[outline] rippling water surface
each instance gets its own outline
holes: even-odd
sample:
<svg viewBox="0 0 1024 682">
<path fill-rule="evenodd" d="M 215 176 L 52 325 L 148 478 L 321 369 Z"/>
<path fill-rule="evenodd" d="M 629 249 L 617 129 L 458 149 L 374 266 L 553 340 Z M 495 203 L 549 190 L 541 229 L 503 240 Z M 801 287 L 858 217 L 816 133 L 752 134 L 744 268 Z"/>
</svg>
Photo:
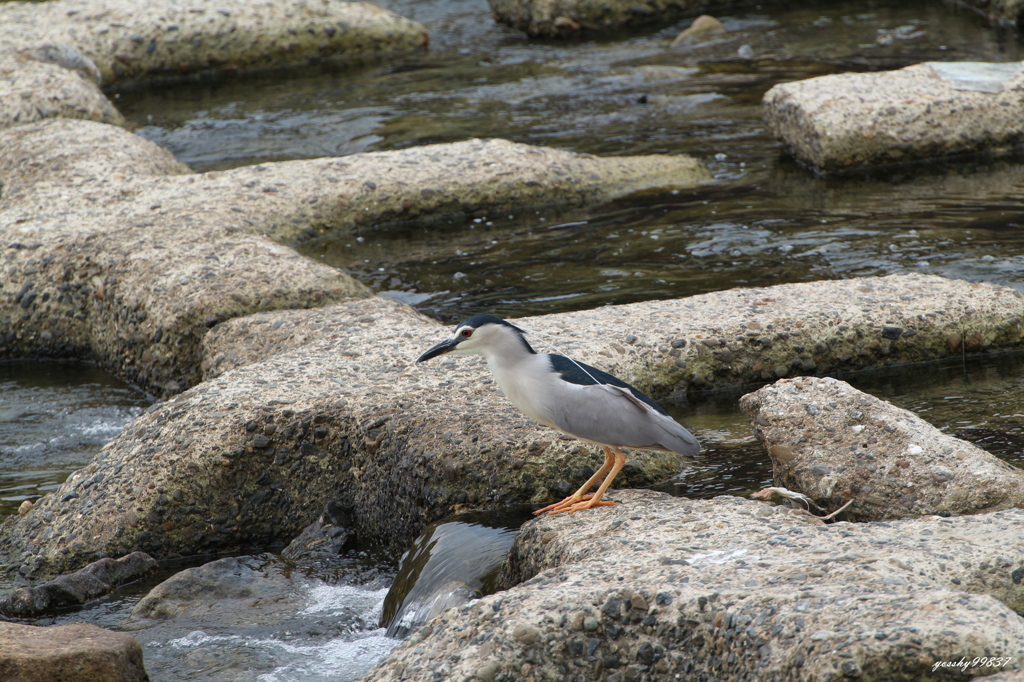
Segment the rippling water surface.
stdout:
<svg viewBox="0 0 1024 682">
<path fill-rule="evenodd" d="M 71 472 L 89 463 L 102 446 L 120 432 L 123 426 L 140 414 L 151 401 L 146 395 L 94 366 L 75 362 L 0 362 L 0 519 L 15 512 L 25 499 L 36 498 L 57 488 Z"/>
</svg>

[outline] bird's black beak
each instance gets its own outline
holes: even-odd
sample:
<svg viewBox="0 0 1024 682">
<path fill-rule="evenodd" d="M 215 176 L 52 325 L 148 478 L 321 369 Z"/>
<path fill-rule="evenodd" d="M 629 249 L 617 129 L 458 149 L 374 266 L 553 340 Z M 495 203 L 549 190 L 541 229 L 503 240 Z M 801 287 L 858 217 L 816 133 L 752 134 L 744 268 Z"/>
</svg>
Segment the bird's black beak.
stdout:
<svg viewBox="0 0 1024 682">
<path fill-rule="evenodd" d="M 421 355 L 415 362 L 419 363 L 452 351 L 457 347 L 458 340 L 453 338 L 454 339 L 448 339 L 437 344 Z"/>
</svg>

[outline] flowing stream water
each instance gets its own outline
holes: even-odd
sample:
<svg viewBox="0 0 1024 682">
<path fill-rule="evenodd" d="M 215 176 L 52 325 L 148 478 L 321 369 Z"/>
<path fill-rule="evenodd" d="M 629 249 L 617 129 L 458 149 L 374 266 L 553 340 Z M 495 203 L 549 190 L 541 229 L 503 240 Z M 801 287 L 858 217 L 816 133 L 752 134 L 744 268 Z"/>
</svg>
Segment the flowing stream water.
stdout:
<svg viewBox="0 0 1024 682">
<path fill-rule="evenodd" d="M 1024 291 L 1024 166 L 1017 157 L 988 156 L 895 167 L 828 178 L 817 177 L 787 159 L 760 119 L 760 99 L 773 84 L 834 72 L 892 69 L 924 61 L 1012 61 L 1024 59 L 1016 34 L 995 29 L 970 10 L 939 2 L 838 2 L 734 7 L 719 17 L 730 33 L 687 50 L 671 50 L 671 39 L 689 23 L 570 42 L 533 41 L 493 22 L 484 0 L 390 0 L 381 4 L 429 26 L 431 49 L 389 63 L 358 66 L 326 64 L 241 77 L 225 76 L 159 87 L 132 86 L 110 94 L 137 132 L 166 146 L 198 172 L 261 162 L 399 148 L 478 137 L 497 137 L 603 155 L 690 154 L 706 162 L 717 182 L 698 191 L 650 193 L 583 210 L 480 214 L 469 220 L 427 225 L 374 226 L 305 242 L 301 251 L 352 274 L 375 289 L 449 323 L 482 311 L 511 317 L 694 294 L 736 287 L 913 271 L 1004 283 Z M 401 573 L 396 558 L 356 552 L 334 573 L 309 575 L 267 554 L 247 559 L 241 569 L 295 584 L 295 612 L 260 616 L 251 625 L 184 618 L 132 632 L 142 643 L 152 680 L 353 680 L 396 644 L 378 624 L 388 584 L 398 575 L 406 595 L 447 566 L 450 578 L 487 589 L 487 571 L 459 549 L 459 538 L 474 537 L 495 556 L 512 535 L 477 518 L 434 526 L 413 549 Z M 73 363 L 0 363 L 0 515 L 14 514 L 21 501 L 54 489 L 150 402 L 147 397 L 90 366 Z M 943 430 L 975 442 L 1018 466 L 1024 465 L 1024 355 L 1009 353 L 843 376 L 857 387 L 917 412 Z M 659 488 L 692 497 L 750 493 L 771 480 L 770 463 L 735 404 L 744 389 L 689 395 L 687 403 L 672 408 L 706 445 L 705 459 Z M 117 629 L 148 589 L 184 566 L 177 565 L 86 607 L 36 621 L 43 624 L 86 620 Z"/>
</svg>

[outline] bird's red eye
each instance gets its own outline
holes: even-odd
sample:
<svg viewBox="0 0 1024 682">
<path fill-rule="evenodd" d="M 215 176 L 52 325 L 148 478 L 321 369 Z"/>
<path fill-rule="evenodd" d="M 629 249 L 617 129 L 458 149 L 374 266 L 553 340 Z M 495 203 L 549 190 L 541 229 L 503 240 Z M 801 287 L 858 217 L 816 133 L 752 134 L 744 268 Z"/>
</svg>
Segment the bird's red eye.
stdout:
<svg viewBox="0 0 1024 682">
<path fill-rule="evenodd" d="M 467 338 L 471 337 L 472 333 L 472 329 L 463 329 L 461 333 L 461 337 Z"/>
</svg>

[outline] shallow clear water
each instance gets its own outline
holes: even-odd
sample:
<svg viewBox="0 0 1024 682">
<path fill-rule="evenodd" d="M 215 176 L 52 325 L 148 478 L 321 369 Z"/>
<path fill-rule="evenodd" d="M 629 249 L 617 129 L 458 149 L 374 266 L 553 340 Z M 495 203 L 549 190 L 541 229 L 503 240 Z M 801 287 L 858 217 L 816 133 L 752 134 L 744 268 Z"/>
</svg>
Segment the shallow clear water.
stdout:
<svg viewBox="0 0 1024 682">
<path fill-rule="evenodd" d="M 153 402 L 148 396 L 92 365 L 75 362 L 0 361 L 0 519 L 16 511 L 23 500 L 36 498 L 57 488 L 71 472 L 89 463 L 102 446 Z"/>
<path fill-rule="evenodd" d="M 37 625 L 60 625 L 84 621 L 115 630 L 125 630 L 142 644 L 146 668 L 152 682 L 239 682 L 311 682 L 316 681 L 349 682 L 359 678 L 399 643 L 377 625 L 388 587 L 394 576 L 394 563 L 379 555 L 351 552 L 332 570 L 311 572 L 270 554 L 241 557 L 242 564 L 253 569 L 244 577 L 252 583 L 254 596 L 250 600 L 225 598 L 221 595 L 196 598 L 197 603 L 207 607 L 198 615 L 189 613 L 139 629 L 129 620 L 133 607 L 154 587 L 180 570 L 205 562 L 200 559 L 170 563 L 155 575 L 124 587 L 85 606 L 33 621 Z M 284 585 L 268 589 L 257 584 L 263 580 Z"/>
</svg>

